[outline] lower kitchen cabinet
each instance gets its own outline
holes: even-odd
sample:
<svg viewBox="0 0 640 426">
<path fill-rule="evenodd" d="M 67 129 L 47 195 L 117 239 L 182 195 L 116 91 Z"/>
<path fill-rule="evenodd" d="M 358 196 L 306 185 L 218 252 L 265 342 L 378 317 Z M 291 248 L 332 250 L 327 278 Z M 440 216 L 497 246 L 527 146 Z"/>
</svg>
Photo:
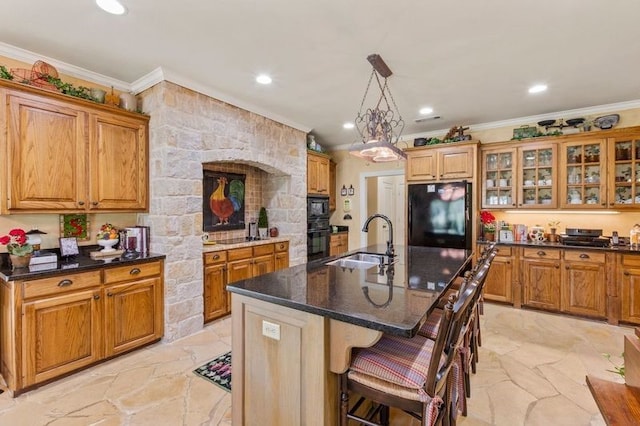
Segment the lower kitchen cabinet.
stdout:
<svg viewBox="0 0 640 426">
<path fill-rule="evenodd" d="M 10 391 L 15 395 L 27 388 L 56 378 L 71 372 L 160 339 L 163 334 L 163 314 L 164 310 L 163 293 L 163 260 L 151 261 L 36 279 L 31 280 L 0 282 L 0 295 L 2 314 L 0 318 L 0 370 Z"/>
<path fill-rule="evenodd" d="M 229 314 L 231 310 L 230 294 L 226 290 L 226 284 L 269 273 L 289 267 L 289 241 L 285 241 L 230 249 L 204 253 L 203 258 L 204 271 L 203 275 L 204 319 L 205 323 Z"/>
<path fill-rule="evenodd" d="M 513 299 L 512 292 L 514 279 L 517 275 L 513 254 L 513 250 L 511 247 L 499 246 L 497 248 L 498 252 L 492 263 L 484 284 L 483 297 L 487 300 L 512 303 Z"/>
<path fill-rule="evenodd" d="M 556 249 L 551 249 L 546 248 L 524 248 L 521 262 L 523 295 L 522 305 L 548 310 L 555 311 L 560 311 L 560 250 Z"/>
<path fill-rule="evenodd" d="M 605 253 L 601 252 L 570 250 L 565 250 L 561 281 L 561 311 L 570 313 L 605 318 L 607 313 L 606 305 L 607 301 L 606 294 L 606 274 Z"/>
<path fill-rule="evenodd" d="M 624 254 L 618 255 L 616 276 L 618 284 L 618 292 L 620 300 L 620 320 L 628 323 L 640 324 L 640 255 Z"/>
<path fill-rule="evenodd" d="M 329 256 L 335 256 L 339 255 L 348 251 L 348 233 L 343 233 L 330 234 L 330 241 Z"/>
</svg>

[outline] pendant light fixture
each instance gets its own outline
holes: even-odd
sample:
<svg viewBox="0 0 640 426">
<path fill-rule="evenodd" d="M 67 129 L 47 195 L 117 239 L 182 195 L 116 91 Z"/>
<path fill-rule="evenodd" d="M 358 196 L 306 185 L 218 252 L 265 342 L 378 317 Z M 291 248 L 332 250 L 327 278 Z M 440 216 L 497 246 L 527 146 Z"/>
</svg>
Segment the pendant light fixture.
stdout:
<svg viewBox="0 0 640 426">
<path fill-rule="evenodd" d="M 406 159 L 406 154 L 396 146 L 404 126 L 404 121 L 399 112 L 389 88 L 387 78 L 393 74 L 379 54 L 372 54 L 367 57 L 373 68 L 361 103 L 360 108 L 355 120 L 355 124 L 361 139 L 355 142 L 348 150 L 350 154 L 374 163 L 381 162 L 386 162 Z M 368 97 L 370 87 L 374 78 L 381 93 L 376 97 L 372 107 L 367 108 L 363 107 Z"/>
</svg>

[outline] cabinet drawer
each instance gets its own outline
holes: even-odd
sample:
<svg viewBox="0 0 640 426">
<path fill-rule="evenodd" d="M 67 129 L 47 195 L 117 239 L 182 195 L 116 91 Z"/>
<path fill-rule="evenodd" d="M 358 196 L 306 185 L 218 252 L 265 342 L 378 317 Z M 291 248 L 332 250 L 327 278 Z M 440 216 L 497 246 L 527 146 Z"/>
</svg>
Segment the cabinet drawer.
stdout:
<svg viewBox="0 0 640 426">
<path fill-rule="evenodd" d="M 207 265 L 221 263 L 226 262 L 227 258 L 227 252 L 225 251 L 218 251 L 214 252 L 206 253 L 204 255 L 204 264 Z"/>
<path fill-rule="evenodd" d="M 104 270 L 104 283 L 107 284 L 123 281 L 143 278 L 147 277 L 160 275 L 161 271 L 161 263 L 158 261 L 148 263 L 136 264 L 112 268 L 108 268 Z"/>
<path fill-rule="evenodd" d="M 27 281 L 23 283 L 23 296 L 25 299 L 76 290 L 100 285 L 100 271 L 89 272 L 45 278 L 31 281 Z"/>
<path fill-rule="evenodd" d="M 630 255 L 624 254 L 626 255 L 622 255 L 622 264 L 626 266 L 639 267 L 640 267 L 640 255 Z"/>
<path fill-rule="evenodd" d="M 566 250 L 564 256 L 565 260 L 576 261 L 588 262 L 605 263 L 605 253 L 601 253 L 589 251 L 578 251 Z"/>
<path fill-rule="evenodd" d="M 263 244 L 265 245 L 261 245 L 255 246 L 253 248 L 253 255 L 256 256 L 260 256 L 272 254 L 274 253 L 274 245 L 272 244 Z"/>
<path fill-rule="evenodd" d="M 512 254 L 512 249 L 511 247 L 503 246 L 496 246 L 496 251 L 498 256 L 511 256 Z"/>
<path fill-rule="evenodd" d="M 274 244 L 276 253 L 277 252 L 283 252 L 288 251 L 289 246 L 289 242 L 287 240 L 286 242 L 282 242 L 276 243 Z"/>
<path fill-rule="evenodd" d="M 241 248 L 233 249 L 227 251 L 227 257 L 228 261 L 232 261 L 251 258 L 253 254 L 253 252 L 252 247 L 245 247 Z"/>
<path fill-rule="evenodd" d="M 542 247 L 538 248 L 525 248 L 522 255 L 526 258 L 547 259 L 560 259 L 560 250 L 554 249 L 550 249 Z"/>
</svg>

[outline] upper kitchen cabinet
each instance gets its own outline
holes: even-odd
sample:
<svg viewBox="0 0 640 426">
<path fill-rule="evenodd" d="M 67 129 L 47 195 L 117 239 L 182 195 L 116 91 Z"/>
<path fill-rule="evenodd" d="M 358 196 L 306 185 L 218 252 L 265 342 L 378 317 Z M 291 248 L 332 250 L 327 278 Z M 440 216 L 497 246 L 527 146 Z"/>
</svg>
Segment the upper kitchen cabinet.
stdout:
<svg viewBox="0 0 640 426">
<path fill-rule="evenodd" d="M 557 184 L 555 163 L 556 157 L 556 145 L 551 143 L 528 143 L 524 145 L 511 145 L 507 147 L 501 144 L 501 148 L 494 148 L 488 147 L 482 149 L 482 208 L 557 208 L 557 198 L 554 184 Z"/>
<path fill-rule="evenodd" d="M 563 142 L 561 147 L 560 166 L 560 208 L 602 208 L 606 206 L 607 195 L 606 190 L 606 176 L 607 158 L 606 139 L 590 139 Z"/>
<path fill-rule="evenodd" d="M 329 169 L 329 211 L 332 212 L 336 210 L 337 202 L 337 197 L 336 174 L 336 170 L 337 164 L 332 160 L 330 160 Z"/>
<path fill-rule="evenodd" d="M 307 193 L 314 195 L 324 195 L 329 196 L 330 176 L 330 160 L 327 155 L 311 151 L 307 151 Z"/>
<path fill-rule="evenodd" d="M 148 117 L 51 92 L 11 83 L 1 82 L 0 87 L 2 125 L 7 131 L 0 133 L 1 155 L 6 158 L 7 169 L 2 181 L 2 209 L 4 213 L 48 212 L 135 211 L 147 211 L 148 204 Z"/>
<path fill-rule="evenodd" d="M 411 148 L 405 150 L 407 156 L 406 177 L 407 181 L 441 181 L 467 179 L 474 180 L 477 166 L 477 153 L 478 141 L 470 141 L 468 142 L 456 142 L 450 144 Z"/>
<path fill-rule="evenodd" d="M 640 132 L 634 135 L 622 136 L 608 139 L 608 160 L 609 174 L 608 197 L 608 206 L 617 209 L 626 209 L 630 208 L 637 209 L 640 207 Z"/>
</svg>

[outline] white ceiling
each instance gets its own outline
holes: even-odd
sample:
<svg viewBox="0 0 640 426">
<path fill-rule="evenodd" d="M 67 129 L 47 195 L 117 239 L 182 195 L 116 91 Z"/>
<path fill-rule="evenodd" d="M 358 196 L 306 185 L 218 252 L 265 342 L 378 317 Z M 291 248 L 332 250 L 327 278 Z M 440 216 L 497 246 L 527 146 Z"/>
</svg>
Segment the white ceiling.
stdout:
<svg viewBox="0 0 640 426">
<path fill-rule="evenodd" d="M 0 42 L 130 83 L 160 68 L 198 87 L 205 87 L 257 112 L 263 112 L 315 134 L 319 142 L 328 147 L 349 144 L 355 140 L 355 130 L 343 130 L 342 124 L 355 118 L 372 68 L 366 60 L 368 54 L 379 53 L 393 72 L 388 84 L 406 124 L 404 134 L 423 134 L 457 125 L 466 126 L 640 99 L 640 3 L 636 0 L 485 0 L 432 1 L 420 0 L 120 0 L 128 9 L 126 16 L 110 16 L 97 8 L 93 0 L 1 0 Z M 441 119 L 415 123 L 419 108 L 430 105 Z M 549 86 L 548 92 L 534 96 L 527 94 L 528 86 L 542 82 Z M 257 73 L 271 73 L 275 83 L 264 87 L 254 82 Z"/>
</svg>

